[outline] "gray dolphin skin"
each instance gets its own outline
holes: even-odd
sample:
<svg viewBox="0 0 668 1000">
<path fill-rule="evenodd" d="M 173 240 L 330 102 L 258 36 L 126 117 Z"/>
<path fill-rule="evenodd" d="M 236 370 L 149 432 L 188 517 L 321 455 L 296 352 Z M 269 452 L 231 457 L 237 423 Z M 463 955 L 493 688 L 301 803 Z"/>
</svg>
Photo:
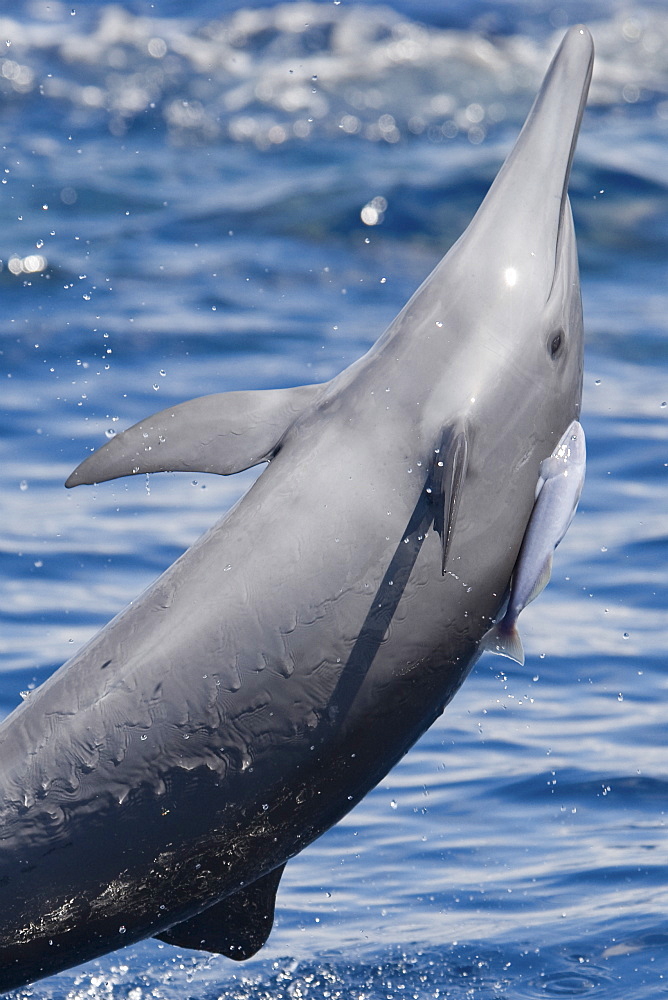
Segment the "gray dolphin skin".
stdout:
<svg viewBox="0 0 668 1000">
<path fill-rule="evenodd" d="M 272 925 L 275 896 L 284 864 L 349 811 L 394 765 L 448 704 L 480 654 L 480 642 L 506 605 L 510 582 L 534 503 L 541 468 L 581 409 L 583 334 L 576 247 L 566 188 L 594 60 L 592 40 L 585 27 L 573 27 L 564 38 L 516 144 L 470 225 L 368 353 L 327 383 L 288 389 L 213 395 L 165 410 L 113 439 L 79 466 L 67 486 L 162 469 L 230 473 L 267 461 L 268 465 L 244 498 L 131 604 L 12 713 L 0 728 L 0 990 L 6 991 L 150 936 L 245 959 L 264 944 Z"/>
</svg>

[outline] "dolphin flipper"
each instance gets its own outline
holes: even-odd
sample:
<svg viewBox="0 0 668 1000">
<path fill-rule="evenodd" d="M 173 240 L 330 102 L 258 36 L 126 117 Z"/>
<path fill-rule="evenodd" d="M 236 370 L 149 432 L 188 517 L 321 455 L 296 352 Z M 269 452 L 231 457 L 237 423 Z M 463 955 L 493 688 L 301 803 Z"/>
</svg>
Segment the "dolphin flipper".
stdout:
<svg viewBox="0 0 668 1000">
<path fill-rule="evenodd" d="M 273 925 L 276 894 L 285 865 L 281 865 L 270 873 L 192 918 L 176 925 L 155 937 L 175 946 L 218 953 L 240 962 L 253 956 L 266 942 Z"/>
<path fill-rule="evenodd" d="M 87 458 L 74 470 L 65 483 L 67 487 L 102 482 L 129 475 L 165 471 L 206 472 L 226 475 L 242 471 L 271 458 L 285 433 L 300 413 L 309 406 L 323 389 L 322 384 L 283 389 L 230 392 L 199 397 L 163 410 L 141 421 L 113 438 Z"/>
<path fill-rule="evenodd" d="M 468 444 L 465 429 L 461 426 L 449 426 L 443 433 L 440 447 L 435 453 L 430 481 L 432 493 L 432 501 L 435 506 L 434 527 L 439 535 L 442 548 L 441 571 L 445 575 L 448 555 L 459 504 L 461 489 L 466 473 L 468 458 Z"/>
</svg>

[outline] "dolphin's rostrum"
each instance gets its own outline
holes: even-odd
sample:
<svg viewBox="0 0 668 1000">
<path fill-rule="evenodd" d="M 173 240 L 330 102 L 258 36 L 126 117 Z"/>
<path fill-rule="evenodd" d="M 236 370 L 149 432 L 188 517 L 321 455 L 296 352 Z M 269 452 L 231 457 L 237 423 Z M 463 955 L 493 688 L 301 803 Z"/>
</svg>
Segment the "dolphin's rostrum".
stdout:
<svg viewBox="0 0 668 1000">
<path fill-rule="evenodd" d="M 276 891 L 284 863 L 345 814 L 399 759 L 449 702 L 478 657 L 481 640 L 503 610 L 544 462 L 580 411 L 583 335 L 576 251 L 566 187 L 591 73 L 593 47 L 585 27 L 567 32 L 520 136 L 469 227 L 368 353 L 327 384 L 269 391 L 213 395 L 165 410 L 119 435 L 86 460 L 69 478 L 68 487 L 151 470 L 200 470 L 228 474 L 268 460 L 268 466 L 241 502 L 12 714 L 0 729 L 0 989 L 7 990 L 151 935 L 179 944 L 246 958 L 264 943 L 271 927 Z"/>
</svg>

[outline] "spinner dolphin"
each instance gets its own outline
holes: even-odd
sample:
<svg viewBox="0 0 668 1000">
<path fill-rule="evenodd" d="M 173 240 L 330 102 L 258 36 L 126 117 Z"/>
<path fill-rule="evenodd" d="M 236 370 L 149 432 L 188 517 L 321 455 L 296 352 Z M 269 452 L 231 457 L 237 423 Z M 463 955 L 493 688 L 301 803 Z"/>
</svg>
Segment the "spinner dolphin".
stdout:
<svg viewBox="0 0 668 1000">
<path fill-rule="evenodd" d="M 162 411 L 118 435 L 74 470 L 68 486 L 165 469 L 229 474 L 266 461 L 267 467 L 243 499 L 140 596 L 14 711 L 0 727 L 0 989 L 8 990 L 149 936 L 244 959 L 262 946 L 271 928 L 276 890 L 285 863 L 351 809 L 390 769 L 443 710 L 472 668 L 491 624 L 502 616 L 543 467 L 580 411 L 583 339 L 577 256 L 566 186 L 591 74 L 594 47 L 585 27 L 566 33 L 520 136 L 470 225 L 368 353 L 326 384 L 208 396 Z"/>
</svg>

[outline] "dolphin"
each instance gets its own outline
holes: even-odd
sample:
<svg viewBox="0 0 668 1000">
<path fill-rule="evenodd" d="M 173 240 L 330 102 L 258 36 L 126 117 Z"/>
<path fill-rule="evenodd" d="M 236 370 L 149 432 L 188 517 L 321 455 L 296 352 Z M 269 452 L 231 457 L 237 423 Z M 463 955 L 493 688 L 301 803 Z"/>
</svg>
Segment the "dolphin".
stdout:
<svg viewBox="0 0 668 1000">
<path fill-rule="evenodd" d="M 583 332 L 576 249 L 566 186 L 593 65 L 593 45 L 586 27 L 573 27 L 556 53 L 524 128 L 470 225 L 367 354 L 327 383 L 280 390 L 215 394 L 166 409 L 115 437 L 72 472 L 68 487 L 163 469 L 230 474 L 265 461 L 268 465 L 242 500 L 8 717 L 0 728 L 0 990 L 9 990 L 147 937 L 245 959 L 261 947 L 271 930 L 276 892 L 285 863 L 349 811 L 391 768 L 445 708 L 480 655 L 482 639 L 503 611 L 544 462 L 581 411 Z"/>
</svg>

